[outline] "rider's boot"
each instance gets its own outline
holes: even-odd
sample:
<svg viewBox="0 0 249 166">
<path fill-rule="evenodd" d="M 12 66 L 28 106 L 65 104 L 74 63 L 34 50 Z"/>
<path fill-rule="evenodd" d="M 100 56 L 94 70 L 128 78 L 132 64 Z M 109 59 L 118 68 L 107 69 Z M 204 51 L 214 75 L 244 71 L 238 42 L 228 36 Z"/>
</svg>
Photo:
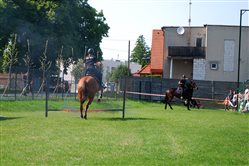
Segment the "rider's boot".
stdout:
<svg viewBox="0 0 249 166">
<path fill-rule="evenodd" d="M 181 92 L 181 96 L 180 99 L 183 100 L 183 97 L 184 87 Z"/>
<path fill-rule="evenodd" d="M 102 81 L 101 84 L 102 89 L 105 89 L 106 87 L 104 83 Z"/>
<path fill-rule="evenodd" d="M 103 83 L 104 82 L 99 82 L 99 85 L 100 89 L 104 89 L 105 87 Z"/>
<path fill-rule="evenodd" d="M 102 79 L 102 73 L 99 73 L 98 78 L 99 76 L 100 85 L 101 89 L 105 89 L 106 87 L 103 82 Z"/>
<path fill-rule="evenodd" d="M 183 97 L 181 92 L 181 96 L 180 99 L 183 100 Z"/>
</svg>

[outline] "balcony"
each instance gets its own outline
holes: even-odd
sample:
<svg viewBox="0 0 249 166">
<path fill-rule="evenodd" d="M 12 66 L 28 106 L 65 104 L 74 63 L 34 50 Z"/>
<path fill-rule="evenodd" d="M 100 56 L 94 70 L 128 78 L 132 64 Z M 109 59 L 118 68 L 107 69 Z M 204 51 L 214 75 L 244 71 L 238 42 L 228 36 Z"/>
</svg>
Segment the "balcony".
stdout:
<svg viewBox="0 0 249 166">
<path fill-rule="evenodd" d="M 169 46 L 168 49 L 168 55 L 169 57 L 178 58 L 193 58 L 191 59 L 200 58 L 205 58 L 206 54 L 206 47 L 190 47 L 174 46 Z"/>
</svg>

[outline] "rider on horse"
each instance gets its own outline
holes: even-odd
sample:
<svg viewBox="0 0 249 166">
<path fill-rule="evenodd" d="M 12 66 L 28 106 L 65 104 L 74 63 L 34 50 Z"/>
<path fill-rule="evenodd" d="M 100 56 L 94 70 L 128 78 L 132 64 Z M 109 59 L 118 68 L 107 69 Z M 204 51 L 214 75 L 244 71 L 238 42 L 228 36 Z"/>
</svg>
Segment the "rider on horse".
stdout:
<svg viewBox="0 0 249 166">
<path fill-rule="evenodd" d="M 93 48 L 89 48 L 88 50 L 88 54 L 87 55 L 84 59 L 84 64 L 86 69 L 85 72 L 85 76 L 89 75 L 92 76 L 98 80 L 100 87 L 104 88 L 102 81 L 102 74 L 100 70 L 96 69 L 97 58 L 94 53 L 94 49 Z"/>
<path fill-rule="evenodd" d="M 186 90 L 187 86 L 188 78 L 184 75 L 182 75 L 182 77 L 180 81 L 178 82 L 178 86 L 177 91 L 180 95 L 181 97 L 179 98 L 183 99 L 183 92 Z"/>
</svg>

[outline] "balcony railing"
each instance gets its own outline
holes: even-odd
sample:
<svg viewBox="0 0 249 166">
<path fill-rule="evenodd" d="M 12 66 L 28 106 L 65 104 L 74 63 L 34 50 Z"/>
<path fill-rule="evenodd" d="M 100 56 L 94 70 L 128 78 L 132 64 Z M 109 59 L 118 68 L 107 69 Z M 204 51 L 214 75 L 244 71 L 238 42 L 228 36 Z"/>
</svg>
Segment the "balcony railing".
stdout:
<svg viewBox="0 0 249 166">
<path fill-rule="evenodd" d="M 190 47 L 174 46 L 169 46 L 168 49 L 168 56 L 172 57 L 183 58 L 205 58 L 206 54 L 206 47 Z"/>
</svg>

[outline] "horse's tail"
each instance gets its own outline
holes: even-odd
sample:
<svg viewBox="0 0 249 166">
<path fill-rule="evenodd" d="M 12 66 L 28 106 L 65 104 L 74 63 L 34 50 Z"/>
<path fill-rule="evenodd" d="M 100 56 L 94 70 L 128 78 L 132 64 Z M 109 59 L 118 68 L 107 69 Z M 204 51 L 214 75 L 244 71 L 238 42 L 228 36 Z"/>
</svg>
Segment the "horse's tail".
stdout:
<svg viewBox="0 0 249 166">
<path fill-rule="evenodd" d="M 87 97 L 87 80 L 83 78 L 81 79 L 80 80 L 78 84 L 78 96 L 80 100 L 81 100 Z"/>
</svg>

